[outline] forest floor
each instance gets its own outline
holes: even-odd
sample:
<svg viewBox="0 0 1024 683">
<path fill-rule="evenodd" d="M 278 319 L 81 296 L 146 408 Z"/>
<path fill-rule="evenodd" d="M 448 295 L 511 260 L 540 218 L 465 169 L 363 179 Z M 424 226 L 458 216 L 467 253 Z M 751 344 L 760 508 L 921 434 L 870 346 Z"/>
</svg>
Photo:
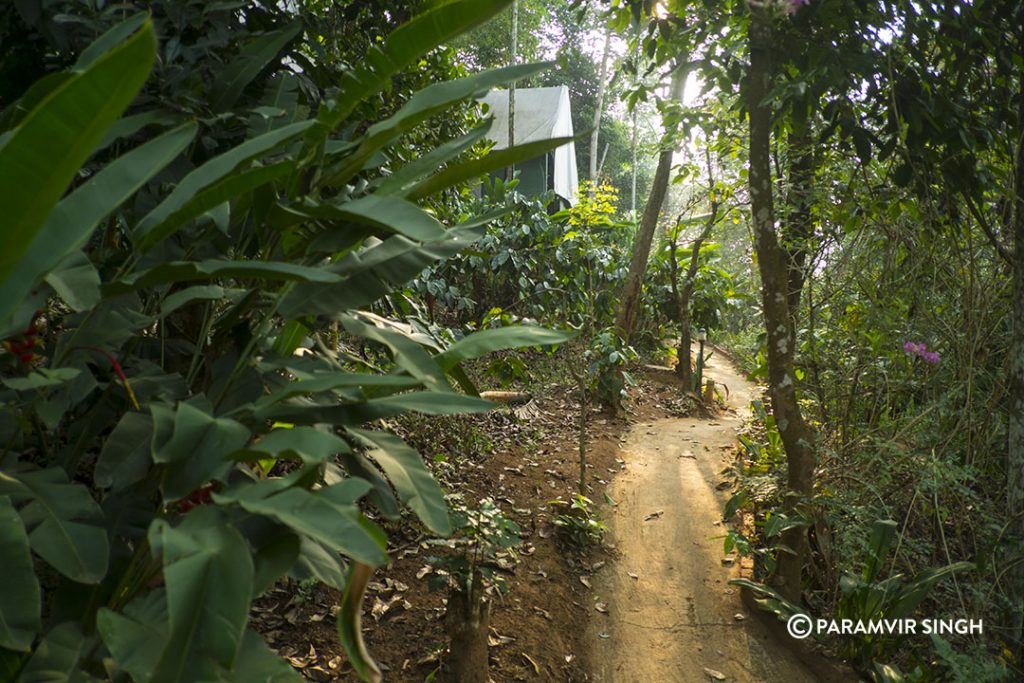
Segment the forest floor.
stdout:
<svg viewBox="0 0 1024 683">
<path fill-rule="evenodd" d="M 736 439 L 756 390 L 718 353 L 712 359 L 705 373 L 729 390 L 726 405 L 710 410 L 683 392 L 670 369 L 636 368 L 626 419 L 591 413 L 587 430 L 588 494 L 610 529 L 602 543 L 581 548 L 567 541 L 553 524 L 555 498 L 571 499 L 578 480 L 578 405 L 572 383 L 559 383 L 557 367 L 571 361 L 569 353 L 535 372 L 531 387 L 539 410 L 534 418 L 522 421 L 501 413 L 401 425 L 399 431 L 431 461 L 443 486 L 471 504 L 490 496 L 522 529 L 523 544 L 506 565 L 507 595 L 496 597 L 489 631 L 492 681 L 555 681 L 617 683 L 707 681 L 819 681 L 809 673 L 760 615 L 749 614 L 728 580 L 748 569 L 739 558 L 724 556 L 722 511 L 729 492 L 721 471 L 736 458 Z M 440 551 L 407 521 L 387 527 L 393 563 L 377 571 L 364 602 L 363 628 L 368 649 L 380 665 L 388 683 L 438 680 L 446 646 L 444 592 L 429 591 L 430 557 Z M 331 589 L 284 581 L 256 602 L 252 620 L 273 648 L 313 681 L 356 681 L 334 632 L 339 594 Z"/>
</svg>

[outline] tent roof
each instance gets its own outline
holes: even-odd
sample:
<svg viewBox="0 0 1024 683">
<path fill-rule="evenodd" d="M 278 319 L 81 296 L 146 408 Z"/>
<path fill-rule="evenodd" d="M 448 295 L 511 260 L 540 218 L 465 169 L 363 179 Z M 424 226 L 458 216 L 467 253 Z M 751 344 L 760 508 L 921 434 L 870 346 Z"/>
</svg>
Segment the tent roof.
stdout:
<svg viewBox="0 0 1024 683">
<path fill-rule="evenodd" d="M 515 92 L 515 144 L 523 144 L 572 134 L 571 113 L 567 86 L 556 86 L 539 88 L 517 88 Z M 494 118 L 494 122 L 487 137 L 495 142 L 495 149 L 505 149 L 508 145 L 508 111 L 509 99 L 507 90 L 492 90 L 481 101 L 487 105 Z"/>
<path fill-rule="evenodd" d="M 517 88 L 515 92 L 515 133 L 514 144 L 518 145 L 561 137 L 571 137 L 573 133 L 569 92 L 566 86 L 538 88 Z M 554 150 L 554 167 L 553 190 L 571 204 L 575 205 L 578 180 L 574 143 L 570 142 Z M 495 143 L 495 150 L 508 148 L 508 119 L 509 99 L 508 90 L 492 90 L 481 101 L 487 105 L 494 120 L 486 136 Z"/>
</svg>

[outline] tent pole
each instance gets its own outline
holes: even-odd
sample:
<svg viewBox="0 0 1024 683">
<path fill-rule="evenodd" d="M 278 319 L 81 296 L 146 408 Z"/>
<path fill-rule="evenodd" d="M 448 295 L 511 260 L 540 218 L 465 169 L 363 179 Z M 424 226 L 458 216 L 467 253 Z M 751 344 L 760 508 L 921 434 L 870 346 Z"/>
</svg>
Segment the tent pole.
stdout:
<svg viewBox="0 0 1024 683">
<path fill-rule="evenodd" d="M 509 100 L 508 105 L 508 148 L 514 147 L 515 143 L 515 104 L 516 84 L 513 80 L 509 85 L 508 96 Z M 518 60 L 518 0 L 513 0 L 512 6 L 511 35 L 511 65 L 517 64 Z M 506 180 L 511 180 L 514 176 L 514 163 L 508 167 L 507 171 Z"/>
</svg>

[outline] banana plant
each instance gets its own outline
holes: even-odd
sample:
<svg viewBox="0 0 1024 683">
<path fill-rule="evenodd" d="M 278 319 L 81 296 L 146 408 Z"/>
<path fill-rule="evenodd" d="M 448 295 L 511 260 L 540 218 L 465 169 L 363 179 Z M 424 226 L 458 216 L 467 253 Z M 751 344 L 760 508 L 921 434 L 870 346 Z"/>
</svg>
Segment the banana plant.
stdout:
<svg viewBox="0 0 1024 683">
<path fill-rule="evenodd" d="M 429 85 L 380 122 L 352 120 L 358 103 L 386 89 L 390 78 L 442 43 L 494 16 L 509 0 L 455 0 L 424 11 L 371 50 L 332 92 L 304 107 L 279 95 L 279 77 L 263 84 L 265 95 L 288 108 L 280 125 L 250 127 L 251 137 L 206 159 L 198 143 L 203 131 L 231 117 L 181 121 L 97 166 L 96 154 L 116 131 L 135 127 L 123 115 L 150 73 L 158 45 L 148 18 L 132 17 L 97 39 L 71 70 L 42 79 L 3 120 L 9 127 L 0 138 L 0 194 L 7 224 L 0 234 L 0 400 L 0 437 L 8 446 L 0 456 L 0 546 L 6 572 L 0 592 L 0 680 L 273 681 L 300 680 L 247 623 L 251 602 L 283 576 L 317 580 L 342 592 L 338 636 L 358 674 L 368 681 L 381 678 L 359 635 L 359 605 L 372 568 L 387 563 L 387 538 L 373 518 L 399 519 L 407 508 L 429 532 L 443 536 L 452 530 L 443 494 L 420 455 L 380 425 L 407 410 L 436 415 L 487 410 L 461 364 L 497 349 L 562 343 L 568 335 L 531 326 L 478 331 L 440 350 L 371 310 L 378 301 L 425 269 L 473 244 L 494 216 L 485 214 L 446 226 L 420 204 L 473 178 L 566 142 L 533 143 L 492 156 L 467 153 L 479 132 L 443 144 L 402 167 L 382 168 L 388 148 L 417 127 L 498 85 L 538 73 L 545 65 L 514 66 Z M 212 110 L 228 113 L 302 27 L 290 24 L 246 46 L 224 72 Z M 355 359 L 337 344 L 341 338 L 385 350 L 386 365 Z"/>
</svg>

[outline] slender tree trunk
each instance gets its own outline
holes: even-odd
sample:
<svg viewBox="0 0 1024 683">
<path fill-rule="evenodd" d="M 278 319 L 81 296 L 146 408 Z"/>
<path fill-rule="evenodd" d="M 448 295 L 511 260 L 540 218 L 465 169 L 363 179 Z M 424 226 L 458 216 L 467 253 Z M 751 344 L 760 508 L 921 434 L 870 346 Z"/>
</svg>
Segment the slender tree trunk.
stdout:
<svg viewBox="0 0 1024 683">
<path fill-rule="evenodd" d="M 636 213 L 637 185 L 637 118 L 635 108 L 632 113 L 631 120 L 632 129 L 631 136 L 631 215 L 635 217 Z"/>
<path fill-rule="evenodd" d="M 597 92 L 593 120 L 593 127 L 590 138 L 589 169 L 589 180 L 596 185 L 598 179 L 599 165 L 598 155 L 599 145 L 599 132 L 603 112 L 604 100 L 607 88 L 608 67 L 610 54 L 611 30 L 610 25 L 606 31 Z"/>
<path fill-rule="evenodd" d="M 628 343 L 632 333 L 640 300 L 642 278 L 646 268 L 655 231 L 667 191 L 674 149 L 669 148 L 661 151 L 652 183 L 650 192 L 634 243 L 628 272 L 616 318 L 616 331 Z M 685 70 L 678 66 L 672 77 L 671 97 L 681 100 L 686 78 Z"/>
<path fill-rule="evenodd" d="M 1018 115 L 1018 135 L 1014 164 L 1014 195 L 1011 214 L 1014 243 L 1012 324 L 1013 330 L 1010 348 L 1009 416 L 1008 423 L 1009 437 L 1007 463 L 1007 484 L 1008 542 L 1007 562 L 1013 564 L 1007 573 L 1008 595 L 1011 607 L 1008 617 L 1009 639 L 1019 659 L 1024 652 L 1024 563 L 1021 558 L 1024 547 L 1024 79 L 1022 77 Z"/>
<path fill-rule="evenodd" d="M 516 84 L 513 80 L 509 83 L 508 98 L 508 148 L 512 148 L 515 144 L 515 126 Z M 518 61 L 518 0 L 512 0 L 511 33 L 510 65 L 515 66 Z M 505 180 L 512 180 L 515 168 L 513 164 L 508 167 Z"/>
<path fill-rule="evenodd" d="M 810 135 L 807 108 L 803 102 L 797 102 L 794 106 L 790 133 L 787 142 L 790 162 L 786 206 L 785 235 L 783 244 L 787 259 L 789 315 L 790 331 L 795 340 L 796 323 L 800 308 L 800 301 L 807 272 L 807 260 L 813 235 L 813 227 L 811 211 L 815 157 Z"/>
<path fill-rule="evenodd" d="M 675 373 L 685 388 L 692 388 L 693 380 L 693 373 L 691 365 L 691 355 L 690 348 L 692 344 L 689 310 L 689 294 L 685 286 L 680 290 L 678 282 L 678 261 L 676 255 L 677 240 L 673 238 L 670 244 L 670 255 L 671 275 L 670 282 L 673 299 L 676 303 L 680 329 L 679 344 L 677 348 L 677 361 Z"/>
<path fill-rule="evenodd" d="M 785 510 L 788 515 L 798 515 L 813 493 L 815 457 L 812 434 L 802 416 L 797 401 L 793 360 L 795 343 L 790 306 L 790 276 L 789 259 L 776 234 L 772 190 L 770 143 L 772 120 L 771 112 L 765 100 L 771 77 L 771 48 L 773 39 L 769 16 L 764 9 L 753 7 L 749 32 L 750 50 L 750 75 L 747 94 L 750 123 L 749 182 L 755 243 L 762 283 L 762 296 L 768 348 L 769 392 L 773 413 L 787 454 L 788 476 Z M 807 536 L 805 527 L 796 527 L 783 533 L 782 541 L 794 554 L 780 552 L 774 584 L 785 597 L 794 602 L 800 602 L 802 569 L 807 552 Z"/>
<path fill-rule="evenodd" d="M 446 625 L 450 641 L 448 661 L 448 680 L 452 683 L 489 683 L 488 643 L 490 616 L 490 602 L 483 592 L 482 580 L 475 572 L 468 591 L 452 589 L 449 593 L 446 617 Z"/>
<path fill-rule="evenodd" d="M 718 218 L 719 204 L 715 190 L 714 172 L 709 148 L 705 148 L 710 210 L 703 229 L 691 246 L 691 256 L 682 290 L 677 293 L 676 277 L 677 267 L 675 256 L 675 242 L 672 243 L 672 283 L 673 293 L 676 297 L 680 322 L 680 339 L 678 349 L 677 375 L 687 387 L 693 387 L 693 377 L 691 365 L 691 347 L 692 343 L 691 330 L 690 301 L 695 285 L 695 280 L 699 265 L 700 250 L 704 241 L 708 239 Z M 700 387 L 695 387 L 696 393 L 700 394 Z"/>
<path fill-rule="evenodd" d="M 691 362 L 692 329 L 690 311 L 690 302 L 695 286 L 695 280 L 699 265 L 699 253 L 704 242 L 708 237 L 715 223 L 718 209 L 717 202 L 713 202 L 711 214 L 700 235 L 691 243 L 691 256 L 683 285 L 676 296 L 680 326 L 680 337 L 678 349 L 678 362 L 676 368 L 676 373 L 685 386 L 692 387 L 693 381 Z M 673 270 L 675 270 L 675 256 L 673 252 Z M 673 278 L 673 286 L 674 294 L 677 287 Z M 700 387 L 694 388 L 699 395 Z"/>
<path fill-rule="evenodd" d="M 631 217 L 635 220 L 637 205 L 637 137 L 638 137 L 636 104 L 634 106 L 631 115 Z M 636 68 L 637 80 L 634 82 L 639 82 L 639 62 L 641 53 L 640 46 L 640 29 L 638 24 L 636 36 L 636 48 L 634 53 L 636 62 Z"/>
</svg>

